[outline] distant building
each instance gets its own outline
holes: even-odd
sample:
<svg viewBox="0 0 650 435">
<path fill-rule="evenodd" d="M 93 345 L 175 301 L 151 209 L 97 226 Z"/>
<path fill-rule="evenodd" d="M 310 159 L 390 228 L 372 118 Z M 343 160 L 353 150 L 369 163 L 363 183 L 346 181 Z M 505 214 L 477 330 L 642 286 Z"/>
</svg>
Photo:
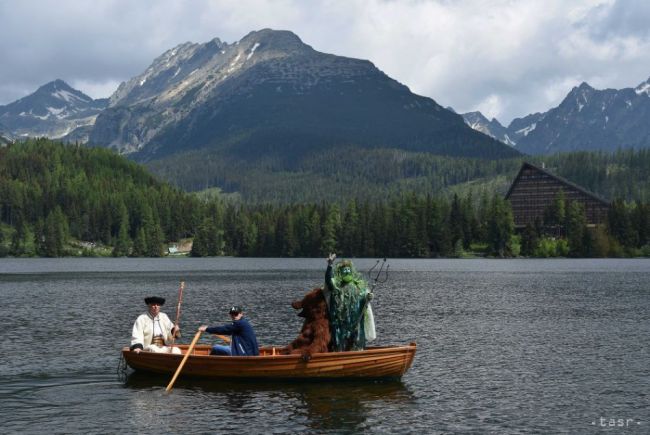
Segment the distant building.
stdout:
<svg viewBox="0 0 650 435">
<path fill-rule="evenodd" d="M 560 190 L 563 190 L 567 204 L 573 201 L 577 201 L 583 204 L 588 226 L 605 223 L 610 203 L 585 189 L 532 164 L 524 162 L 519 172 L 515 178 L 505 198 L 510 201 L 516 228 L 524 228 L 528 223 L 533 224 L 537 218 L 543 220 L 545 210 L 550 206 Z"/>
<path fill-rule="evenodd" d="M 178 243 L 174 243 L 168 246 L 167 251 L 168 249 L 168 255 L 175 256 L 184 255 L 188 255 L 192 248 L 192 240 L 187 239 Z"/>
</svg>

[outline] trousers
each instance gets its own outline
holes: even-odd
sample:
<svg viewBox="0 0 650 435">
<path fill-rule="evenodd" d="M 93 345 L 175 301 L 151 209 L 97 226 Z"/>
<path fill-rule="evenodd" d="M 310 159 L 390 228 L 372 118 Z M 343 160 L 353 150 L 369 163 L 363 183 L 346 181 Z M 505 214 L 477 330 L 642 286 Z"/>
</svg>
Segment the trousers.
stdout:
<svg viewBox="0 0 650 435">
<path fill-rule="evenodd" d="M 210 354 L 213 355 L 220 355 L 231 356 L 232 354 L 230 346 L 220 345 L 214 345 Z"/>
</svg>

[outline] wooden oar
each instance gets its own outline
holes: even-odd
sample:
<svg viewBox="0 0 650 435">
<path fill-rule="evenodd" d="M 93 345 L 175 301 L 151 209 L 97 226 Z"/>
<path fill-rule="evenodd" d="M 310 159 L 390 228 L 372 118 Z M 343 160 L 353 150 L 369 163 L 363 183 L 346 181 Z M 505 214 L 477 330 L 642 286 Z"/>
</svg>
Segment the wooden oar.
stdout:
<svg viewBox="0 0 650 435">
<path fill-rule="evenodd" d="M 202 333 L 199 329 L 195 335 L 183 358 L 170 382 L 166 388 L 166 392 L 169 392 L 173 387 L 173 385 L 194 348 Z"/>
<path fill-rule="evenodd" d="M 175 323 L 175 327 L 179 328 L 179 323 L 181 307 L 183 292 L 185 284 L 183 280 L 180 283 L 178 300 L 177 307 Z M 171 339 L 171 346 L 175 345 L 174 344 L 175 338 L 175 334 L 174 334 Z"/>
<path fill-rule="evenodd" d="M 224 342 L 229 343 L 231 342 L 231 338 L 230 337 L 218 334 L 212 334 L 212 335 L 217 337 L 224 341 Z"/>
</svg>

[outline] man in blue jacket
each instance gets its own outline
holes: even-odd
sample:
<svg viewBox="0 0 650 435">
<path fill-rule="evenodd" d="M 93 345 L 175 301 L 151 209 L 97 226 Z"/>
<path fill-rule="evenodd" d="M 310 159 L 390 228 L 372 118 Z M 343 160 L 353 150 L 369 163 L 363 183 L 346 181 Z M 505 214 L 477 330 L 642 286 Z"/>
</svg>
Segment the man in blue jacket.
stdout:
<svg viewBox="0 0 650 435">
<path fill-rule="evenodd" d="M 230 346 L 218 345 L 214 345 L 210 355 L 245 356 L 252 356 L 259 355 L 259 348 L 254 331 L 250 323 L 243 316 L 243 311 L 241 307 L 237 306 L 233 306 L 229 312 L 232 322 L 221 326 L 211 326 L 203 325 L 199 327 L 200 331 L 216 334 L 228 335 L 232 336 Z"/>
</svg>

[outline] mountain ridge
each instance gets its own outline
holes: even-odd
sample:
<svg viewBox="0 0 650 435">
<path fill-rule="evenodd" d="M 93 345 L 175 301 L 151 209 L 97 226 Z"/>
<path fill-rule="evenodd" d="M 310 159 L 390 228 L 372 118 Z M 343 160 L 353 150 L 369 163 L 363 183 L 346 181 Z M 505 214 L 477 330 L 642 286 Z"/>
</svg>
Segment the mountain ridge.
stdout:
<svg viewBox="0 0 650 435">
<path fill-rule="evenodd" d="M 82 92 L 73 88 L 61 79 L 56 79 L 41 86 L 33 93 L 4 106 L 0 106 L 0 122 L 16 137 L 30 137 L 45 136 L 53 138 L 62 138 L 77 128 L 92 125 L 98 113 L 102 111 L 108 103 L 107 99 L 93 99 Z"/>
<path fill-rule="evenodd" d="M 520 151 L 527 154 L 550 154 L 560 152 L 604 150 L 602 151 L 614 151 L 619 148 L 650 148 L 650 78 L 634 88 L 612 89 L 597 90 L 585 82 L 571 89 L 559 105 L 543 113 L 537 113 L 514 119 L 504 131 L 498 120 L 489 121 L 479 112 L 469 112 L 463 115 L 465 122 L 470 126 L 506 143 L 510 143 Z"/>
<path fill-rule="evenodd" d="M 429 98 L 412 94 L 407 87 L 385 75 L 369 61 L 321 53 L 306 45 L 293 32 L 264 29 L 250 34 L 232 44 L 223 43 L 217 38 L 203 44 L 184 43 L 158 57 L 143 73 L 122 84 L 110 99 L 109 107 L 99 115 L 90 135 L 93 144 L 111 147 L 140 161 L 147 161 L 190 150 L 208 148 L 216 152 L 247 159 L 270 155 L 283 158 L 289 163 L 320 148 L 350 144 L 374 147 L 392 146 L 449 155 L 501 157 L 518 154 L 501 144 L 466 127 L 459 116 L 448 111 Z"/>
</svg>

